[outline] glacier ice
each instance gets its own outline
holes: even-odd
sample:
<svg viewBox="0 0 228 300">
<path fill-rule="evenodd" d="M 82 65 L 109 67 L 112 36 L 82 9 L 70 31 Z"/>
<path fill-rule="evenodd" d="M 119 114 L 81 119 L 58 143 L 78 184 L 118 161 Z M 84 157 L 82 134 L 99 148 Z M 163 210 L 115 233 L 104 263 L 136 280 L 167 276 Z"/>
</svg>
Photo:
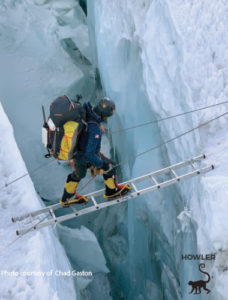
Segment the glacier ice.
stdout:
<svg viewBox="0 0 228 300">
<path fill-rule="evenodd" d="M 60 225 L 58 229 L 61 242 L 66 246 L 66 251 L 69 251 L 68 255 L 72 258 L 72 262 L 76 258 L 76 263 L 84 270 L 89 270 L 93 272 L 101 272 L 105 273 L 109 272 L 108 268 L 107 268 L 105 259 L 101 249 L 94 234 L 89 230 L 83 226 L 79 229 L 71 229 L 68 227 Z M 77 246 L 71 249 L 71 244 L 75 244 Z"/>
<path fill-rule="evenodd" d="M 120 129 L 156 118 L 163 117 L 225 100 L 227 92 L 227 53 L 226 48 L 227 34 L 225 30 L 227 22 L 227 4 L 223 1 L 214 2 L 168 1 L 117 1 L 109 3 L 102 0 L 96 2 L 88 1 L 88 12 L 90 32 L 97 55 L 93 62 L 98 65 L 101 75 L 102 83 L 106 93 L 117 101 L 118 114 L 111 123 L 112 127 Z M 156 144 L 173 137 L 227 110 L 224 105 L 220 107 L 159 124 L 158 128 L 152 126 L 116 137 L 112 136 L 113 145 L 116 149 L 117 158 L 129 165 L 125 170 L 125 177 L 140 175 L 152 168 L 157 168 L 166 163 L 179 161 L 205 151 L 212 164 L 217 162 L 216 171 L 201 178 L 181 183 L 179 187 L 173 187 L 168 190 L 129 203 L 125 224 L 128 228 L 128 233 L 122 231 L 122 238 L 129 241 L 128 253 L 125 253 L 124 260 L 129 256 L 129 266 L 128 283 L 132 288 L 130 292 L 125 290 L 126 282 L 121 281 L 117 283 L 124 291 L 126 298 L 142 299 L 146 294 L 148 279 L 166 299 L 189 299 L 187 282 L 192 278 L 197 276 L 197 265 L 184 263 L 180 259 L 181 253 L 198 252 L 217 252 L 218 258 L 215 264 L 209 264 L 209 269 L 217 275 L 216 284 L 212 283 L 215 299 L 225 299 L 225 287 L 221 288 L 225 273 L 219 272 L 220 257 L 225 257 L 227 224 L 224 210 L 227 188 L 224 184 L 227 179 L 225 145 L 221 142 L 226 137 L 225 130 L 226 120 L 222 119 L 167 146 L 161 153 L 157 151 L 135 160 L 131 158 Z M 115 266 L 111 272 L 127 272 L 124 265 L 122 270 L 120 266 Z M 151 296 L 158 297 L 157 291 L 151 290 Z M 219 129 L 217 139 L 213 138 Z M 106 240 L 103 247 L 109 247 Z M 106 230 L 99 228 L 105 234 Z M 208 295 L 208 299 L 214 296 Z"/>
<path fill-rule="evenodd" d="M 117 104 L 117 113 L 108 124 L 113 131 L 225 100 L 228 94 L 227 73 L 227 3 L 222 0 L 215 1 L 145 0 L 88 1 L 88 20 L 79 6 L 86 1 L 64 1 L 34 0 L 19 1 L 7 0 L 0 5 L 0 62 L 1 100 L 14 128 L 17 141 L 29 171 L 46 162 L 39 154 L 44 153 L 40 140 L 41 113 L 37 114 L 42 103 L 47 106 L 54 97 L 65 92 L 73 95 L 79 91 L 87 98 L 93 98 L 103 93 L 98 83 L 100 71 L 104 93 L 113 98 Z M 114 159 L 123 162 L 119 177 L 124 180 L 204 152 L 208 155 L 208 160 L 216 166 L 214 171 L 202 177 L 183 182 L 176 186 L 100 212 L 68 224 L 72 229 L 82 224 L 95 233 L 105 257 L 110 273 L 106 274 L 104 261 L 99 247 L 95 247 L 103 273 L 96 273 L 94 280 L 84 279 L 77 280 L 78 290 L 85 290 L 78 297 L 93 299 L 123 298 L 128 299 L 190 299 L 188 281 L 199 276 L 196 263 L 185 263 L 180 260 L 181 254 L 192 252 L 217 252 L 215 264 L 207 264 L 214 279 L 210 286 L 213 291 L 206 299 L 225 299 L 227 292 L 227 219 L 226 215 L 227 183 L 226 119 L 221 119 L 168 145 L 164 149 L 135 158 L 140 153 L 209 119 L 226 111 L 225 105 L 211 110 L 207 110 L 154 125 L 111 135 L 112 151 Z M 37 191 L 48 198 L 57 200 L 62 191 L 62 186 L 69 168 L 55 163 L 32 177 Z M 71 236 L 83 246 L 83 241 L 79 239 L 80 231 L 64 228 L 70 234 L 63 240 L 68 246 L 69 255 L 74 261 L 74 244 L 70 247 Z M 8 181 L 22 174 L 20 169 L 15 169 L 13 174 L 4 167 Z M 99 178 L 91 188 L 100 187 L 103 181 Z M 197 299 L 205 299 L 203 295 L 193 296 Z M 55 179 L 48 174 L 58 174 Z M 105 147 L 110 148 L 106 138 Z M 3 197 L 3 206 L 8 204 Z"/>
<path fill-rule="evenodd" d="M 15 233 L 17 224 L 11 223 L 11 217 L 23 213 L 40 208 L 41 203 L 36 193 L 32 182 L 29 177 L 25 177 L 20 181 L 16 182 L 4 189 L 0 189 L 0 199 L 1 213 L 0 232 L 2 240 L 0 250 L 0 260 L 1 264 L 0 277 L 1 278 L 0 289 L 1 299 L 49 299 L 54 300 L 70 298 L 76 299 L 74 284 L 72 279 L 67 280 L 63 277 L 49 276 L 36 276 L 22 275 L 26 272 L 46 272 L 58 270 L 59 269 L 69 271 L 71 267 L 62 246 L 53 231 L 47 228 L 43 231 L 17 239 Z M 1 188 L 12 179 L 27 171 L 23 160 L 17 147 L 13 133 L 13 129 L 6 115 L 0 103 L 0 144 L 5 146 L 0 148 L 0 184 Z M 16 272 L 21 275 L 13 275 Z"/>
<path fill-rule="evenodd" d="M 77 291 L 81 291 L 81 295 L 86 295 L 90 299 L 112 299 L 110 296 L 110 285 L 106 275 L 109 271 L 106 265 L 106 260 L 97 240 L 94 234 L 89 230 L 86 227 L 82 226 L 78 229 L 68 227 L 59 225 L 58 228 L 58 234 L 61 242 L 64 246 L 67 254 L 70 259 L 72 266 L 75 270 L 82 270 L 92 272 L 92 276 L 82 277 L 77 277 L 76 280 Z M 89 289 L 85 290 L 85 289 L 89 284 Z"/>
<path fill-rule="evenodd" d="M 0 6 L 0 63 L 1 67 L 0 74 L 0 97 L 5 110 L 14 128 L 15 137 L 33 181 L 37 192 L 49 200 L 59 201 L 67 174 L 71 172 L 68 165 L 59 166 L 56 162 L 48 162 L 43 156 L 45 152 L 42 146 L 40 133 L 42 122 L 41 104 L 48 108 L 51 100 L 57 96 L 66 93 L 73 97 L 77 93 L 82 93 L 86 100 L 94 97 L 100 91 L 96 86 L 96 78 L 98 74 L 90 62 L 90 53 L 88 45 L 88 31 L 85 25 L 85 17 L 77 1 L 15 1 L 11 0 L 2 2 Z M 48 295 L 52 294 L 60 299 L 81 299 L 80 290 L 89 285 L 86 292 L 92 295 L 96 287 L 102 287 L 96 297 L 109 299 L 109 284 L 106 274 L 101 272 L 95 274 L 92 280 L 77 277 L 77 283 L 70 279 L 62 277 L 54 279 L 50 284 L 40 280 L 40 287 L 44 286 L 47 291 L 40 295 L 44 299 L 53 299 Z M 37 264 L 41 270 L 58 266 L 64 270 L 71 268 L 55 236 L 51 231 L 51 237 L 39 238 L 43 234 L 38 233 L 31 243 L 31 252 L 40 245 L 42 251 L 43 263 L 37 260 Z M 19 197 L 23 197 L 23 210 L 30 211 L 38 208 L 35 202 L 30 199 L 38 197 L 31 188 L 24 196 L 22 189 L 15 190 L 14 195 L 18 193 L 17 197 L 12 197 L 12 203 L 17 202 Z M 12 160 L 11 173 L 6 166 L 2 172 L 6 174 L 3 183 L 7 183 L 25 174 L 27 169 L 18 166 L 21 162 L 16 160 Z M 25 267 L 34 269 L 32 261 L 33 255 Z M 3 206 L 7 206 L 7 195 L 1 198 Z M 33 170 L 43 165 L 44 167 L 41 172 L 34 173 Z M 78 38 L 76 43 L 75 28 L 78 35 L 83 35 L 83 39 Z M 45 257 L 45 238 L 47 249 L 51 248 Z M 33 297 L 38 297 L 37 286 Z M 23 211 L 19 210 L 13 215 L 19 215 Z M 22 265 L 22 261 L 18 259 L 18 266 Z M 4 131 L 4 118 L 1 125 Z M 103 141 L 108 147 L 107 138 Z M 23 180 L 16 183 L 19 187 Z M 17 147 L 12 143 L 12 150 Z M 94 251 L 99 250 L 94 244 Z M 72 29 L 67 32 L 68 26 Z M 63 34 L 66 28 L 67 35 Z M 9 281 L 9 287 L 13 283 Z M 100 184 L 98 179 L 96 185 Z M 11 260 L 14 262 L 14 255 Z M 76 296 L 74 288 L 76 286 Z"/>
<path fill-rule="evenodd" d="M 47 1 L 39 3 L 35 1 L 15 1 L 11 0 L 0 6 L 1 19 L 0 24 L 0 63 L 1 67 L 0 76 L 1 85 L 0 92 L 1 101 L 14 128 L 17 142 L 30 172 L 39 166 L 48 163 L 43 156 L 45 152 L 40 141 L 40 131 L 42 121 L 41 104 L 45 106 L 47 113 L 50 101 L 59 95 L 66 93 L 72 97 L 81 92 L 86 99 L 93 97 L 95 88 L 95 72 L 85 55 L 89 56 L 88 45 L 86 45 L 85 38 L 77 40 L 85 43 L 84 45 L 74 45 L 74 28 L 81 34 L 86 35 L 86 32 L 82 33 L 85 20 L 79 17 L 82 13 L 80 6 L 74 1 Z M 59 167 L 55 162 L 42 172 L 46 180 L 46 185 L 40 185 L 41 176 L 37 173 L 31 175 L 35 183 L 36 190 L 46 198 L 55 199 L 62 193 L 62 188 L 68 171 Z M 60 37 L 60 32 L 68 27 L 65 23 L 68 19 L 72 27 L 71 31 L 65 36 Z M 63 174 L 56 178 L 49 176 L 50 172 Z M 75 14 L 79 18 L 75 25 L 73 21 Z M 75 56 L 79 58 L 74 62 L 71 58 Z M 84 50 L 83 55 L 78 49 Z M 32 151 L 28 145 L 32 145 Z"/>
</svg>

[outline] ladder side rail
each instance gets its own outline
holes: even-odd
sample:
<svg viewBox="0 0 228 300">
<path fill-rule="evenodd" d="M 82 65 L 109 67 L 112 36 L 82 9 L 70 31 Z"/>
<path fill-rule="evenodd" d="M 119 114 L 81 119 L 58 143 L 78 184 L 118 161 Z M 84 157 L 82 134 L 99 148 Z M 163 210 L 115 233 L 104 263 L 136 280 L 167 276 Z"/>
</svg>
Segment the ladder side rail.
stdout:
<svg viewBox="0 0 228 300">
<path fill-rule="evenodd" d="M 71 213 L 67 215 L 61 216 L 57 218 L 57 222 L 60 223 L 67 220 L 86 214 L 87 214 L 96 210 L 95 206 L 93 206 L 81 210 L 76 213 Z M 137 192 L 134 192 L 129 195 L 106 202 L 102 203 L 99 205 L 99 209 L 100 209 L 120 203 L 136 197 L 138 196 Z M 212 165 L 199 169 L 180 176 L 181 179 L 191 177 L 198 174 L 203 173 L 205 173 L 213 169 L 213 165 Z M 42 228 L 55 223 L 54 219 L 49 221 L 45 222 L 44 222 L 33 227 L 34 230 Z M 161 188 L 172 184 L 177 183 L 176 178 L 173 178 L 173 179 L 163 182 L 159 184 Z M 153 190 L 157 189 L 157 186 L 150 186 L 152 187 L 145 188 L 141 190 L 139 190 L 140 195 L 143 194 L 147 193 Z M 28 230 L 22 230 L 19 232 L 19 236 L 20 235 L 27 231 Z"/>
<path fill-rule="evenodd" d="M 179 163 L 174 164 L 162 169 L 155 171 L 152 172 L 147 174 L 133 179 L 125 182 L 121 184 L 131 183 L 131 181 L 138 182 L 139 182 L 148 178 L 151 176 L 153 176 L 160 175 L 167 172 L 170 172 L 170 169 L 177 169 L 186 166 L 192 161 L 197 161 L 202 159 L 206 156 L 203 155 L 205 154 L 198 156 L 194 158 L 183 161 Z"/>
<path fill-rule="evenodd" d="M 92 207 L 86 208 L 81 210 L 76 213 L 71 213 L 57 218 L 57 223 L 60 223 L 64 221 L 70 220 L 70 219 L 78 217 L 82 215 L 87 214 L 98 210 L 96 208 L 95 206 L 90 206 Z M 130 198 L 134 198 L 138 196 L 136 192 L 132 194 L 122 198 L 123 199 L 118 198 L 118 199 L 107 202 L 105 202 L 99 205 L 99 209 L 102 209 L 109 206 L 112 206 L 118 203 L 129 200 Z M 45 222 L 33 227 L 33 230 L 37 230 L 47 226 L 51 225 L 55 223 L 54 220 L 50 220 L 50 221 Z M 19 232 L 19 236 L 21 233 L 22 235 L 24 230 L 23 230 Z"/>
<path fill-rule="evenodd" d="M 22 235 L 25 233 L 31 230 L 37 230 L 50 225 L 57 223 L 60 223 L 64 221 L 72 219 L 77 217 L 97 210 L 94 205 L 90 207 L 86 208 L 79 211 L 76 212 L 78 213 L 71 213 L 63 216 L 57 217 L 57 222 L 54 221 L 53 219 L 46 222 L 41 223 L 30 227 L 30 230 L 28 229 L 18 230 L 18 235 Z M 123 197 L 120 201 L 120 198 L 111 201 L 105 202 L 104 202 L 99 206 L 99 210 L 100 209 L 119 203 L 123 201 L 129 200 L 131 198 L 135 198 L 137 195 L 136 191 L 135 193 L 131 193 L 130 195 Z"/>
<path fill-rule="evenodd" d="M 129 184 L 141 182 L 150 178 L 154 175 L 158 175 L 167 172 L 169 172 L 171 166 L 157 171 L 152 172 L 142 176 L 138 177 L 135 178 L 124 182 L 119 184 Z M 96 196 L 100 196 L 104 194 L 105 189 L 100 189 L 102 190 L 95 191 L 88 194 L 86 194 L 86 197 Z M 182 165 L 174 166 L 177 167 L 181 167 L 188 164 L 189 163 L 183 163 Z"/>
<path fill-rule="evenodd" d="M 149 179 L 151 175 L 153 176 L 158 175 L 170 170 L 170 168 L 179 168 L 183 166 L 187 165 L 191 162 L 197 161 L 205 158 L 205 155 L 203 154 L 193 158 L 170 166 L 153 172 L 147 174 L 130 180 L 126 181 L 120 184 L 128 184 L 140 182 L 144 180 Z M 28 213 L 19 217 L 12 218 L 12 220 L 13 222 L 22 220 L 30 215 L 35 216 L 40 214 L 44 212 L 48 212 L 48 211 L 51 207 L 54 211 L 55 210 L 59 208 L 62 208 L 62 204 L 58 203 L 36 211 L 31 213 Z M 94 196 L 99 196 L 103 194 L 105 189 L 103 189 L 93 192 L 90 193 L 85 196 L 89 197 Z"/>
<path fill-rule="evenodd" d="M 140 182 L 142 181 L 150 178 L 150 176 L 155 176 L 170 171 L 170 168 L 180 168 L 187 165 L 191 162 L 193 161 L 197 161 L 205 158 L 205 155 L 203 154 L 201 155 L 200 155 L 182 162 L 174 164 L 165 168 L 155 171 L 152 172 L 139 177 L 134 178 L 130 180 L 126 181 L 120 184 L 128 184 Z M 92 196 L 90 195 L 97 196 L 101 195 L 104 191 L 104 189 L 102 189 L 95 192 L 92 192 L 86 195 L 88 197 Z"/>
<path fill-rule="evenodd" d="M 20 221 L 31 216 L 33 217 L 49 211 L 51 209 L 55 210 L 63 206 L 59 203 L 55 204 L 54 204 L 50 206 L 45 207 L 36 211 L 27 213 L 18 217 L 13 217 L 12 220 L 13 222 Z"/>
<path fill-rule="evenodd" d="M 197 169 L 195 170 L 180 176 L 179 177 L 180 181 L 182 179 L 190 178 L 188 177 L 193 177 L 195 175 L 202 174 L 200 173 L 205 173 L 213 169 L 214 168 L 211 164 L 211 166 L 203 167 L 205 168 Z M 177 182 L 177 178 L 174 178 L 160 183 L 160 188 L 162 188 L 166 186 L 170 185 Z M 145 188 L 142 192 L 141 190 L 141 194 L 145 193 L 151 190 L 151 187 L 147 187 L 149 188 Z"/>
<path fill-rule="evenodd" d="M 129 180 L 119 184 L 132 184 L 143 181 L 150 178 L 151 174 L 154 174 L 154 172 L 141 176 L 130 180 Z M 103 196 L 103 194 L 105 190 L 106 189 L 100 189 L 102 190 L 95 191 L 85 195 L 87 198 L 92 196 L 96 197 L 94 196 Z"/>
<path fill-rule="evenodd" d="M 134 198 L 137 196 L 138 196 L 136 192 L 134 192 L 129 195 L 125 196 L 121 198 L 115 199 L 108 202 L 104 202 L 100 204 L 100 208 L 101 208 L 113 205 L 113 204 L 125 201 L 129 199 L 130 198 Z M 168 180 L 160 183 L 157 185 L 155 185 L 139 190 L 138 189 L 138 193 L 143 194 L 158 188 L 158 185 L 162 186 L 163 188 L 166 184 L 169 185 L 177 182 L 177 179 L 175 178 L 172 179 Z M 207 172 L 214 168 L 212 167 L 214 166 L 208 166 L 201 169 L 198 169 L 196 170 L 180 176 L 178 176 L 178 178 L 180 177 L 181 179 L 191 177 L 198 174 Z M 84 209 L 79 212 L 80 214 L 84 214 Z"/>
</svg>

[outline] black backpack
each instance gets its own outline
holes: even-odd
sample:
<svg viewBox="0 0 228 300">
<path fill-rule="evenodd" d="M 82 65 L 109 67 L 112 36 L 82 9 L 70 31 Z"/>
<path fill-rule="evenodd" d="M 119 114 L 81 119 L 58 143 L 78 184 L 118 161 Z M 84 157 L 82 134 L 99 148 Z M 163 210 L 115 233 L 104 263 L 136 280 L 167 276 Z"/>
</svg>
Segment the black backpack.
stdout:
<svg viewBox="0 0 228 300">
<path fill-rule="evenodd" d="M 64 95 L 60 96 L 51 103 L 50 108 L 50 112 L 47 122 L 45 116 L 44 108 L 42 107 L 43 110 L 44 124 L 42 128 L 42 140 L 44 145 L 49 153 L 44 156 L 49 158 L 52 154 L 56 158 L 62 160 L 70 161 L 73 157 L 77 149 L 79 139 L 83 129 L 85 128 L 86 124 L 85 120 L 86 116 L 86 112 L 85 110 L 79 101 L 82 97 L 79 95 L 77 95 L 77 100 L 71 100 L 68 96 Z"/>
</svg>

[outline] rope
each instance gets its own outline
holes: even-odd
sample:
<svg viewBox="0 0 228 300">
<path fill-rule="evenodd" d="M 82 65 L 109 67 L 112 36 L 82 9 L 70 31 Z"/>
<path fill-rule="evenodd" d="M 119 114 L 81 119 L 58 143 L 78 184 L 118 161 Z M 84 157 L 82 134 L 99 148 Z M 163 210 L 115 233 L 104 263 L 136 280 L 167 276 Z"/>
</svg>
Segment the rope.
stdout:
<svg viewBox="0 0 228 300">
<path fill-rule="evenodd" d="M 200 108 L 185 112 L 159 119 L 151 121 L 150 121 L 143 123 L 130 127 L 122 129 L 123 130 L 112 131 L 109 129 L 107 130 L 109 134 L 114 134 L 119 133 L 130 130 L 146 126 L 151 124 L 158 123 L 162 121 L 168 120 L 174 118 L 185 115 L 195 112 L 211 108 L 224 104 L 228 104 L 228 101 L 223 101 L 225 102 L 222 102 L 215 104 Z"/>
<path fill-rule="evenodd" d="M 90 185 L 97 175 L 96 175 L 90 179 L 85 185 L 80 188 L 79 193 L 85 189 L 88 185 Z"/>
<path fill-rule="evenodd" d="M 110 131 L 108 128 L 108 133 L 112 133 L 113 134 L 118 133 L 129 130 L 145 126 L 151 124 L 156 123 L 170 119 L 181 116 L 185 115 L 202 110 L 218 106 L 223 104 L 227 104 L 228 102 L 228 101 L 224 101 L 219 103 L 193 110 L 186 112 L 174 115 L 164 118 L 144 123 L 134 126 L 126 128 L 121 130 L 115 131 Z M 228 113 L 226 113 L 219 116 L 209 121 L 204 124 L 201 124 L 201 125 L 174 138 L 156 146 L 145 151 L 137 155 L 135 158 L 153 150 L 163 146 L 168 143 L 178 138 L 207 124 L 227 114 Z M 44 165 L 42 165 L 33 170 L 29 173 L 28 172 L 21 176 L 2 186 L 0 189 L 1 190 L 5 188 L 19 180 L 29 175 L 33 174 L 39 170 L 54 162 L 57 160 L 53 160 L 48 163 Z M 115 165 L 114 167 L 121 165 L 122 163 Z"/>
<path fill-rule="evenodd" d="M 183 133 L 168 140 L 162 143 L 140 153 L 135 156 L 134 158 L 136 158 L 145 154 L 156 149 L 160 148 L 173 141 L 181 137 L 198 129 L 220 118 L 228 114 L 228 111 L 214 118 L 199 125 Z M 113 167 L 113 168 L 128 163 L 126 162 L 122 162 L 118 164 L 114 166 Z"/>
<path fill-rule="evenodd" d="M 219 119 L 219 118 L 223 117 L 228 114 L 228 111 L 224 113 L 199 125 L 189 130 L 170 139 L 160 144 L 155 146 L 136 155 L 135 158 L 136 158 L 145 154 L 158 148 L 160 148 L 173 141 L 177 139 L 202 127 L 214 121 Z M 47 214 L 43 219 L 42 219 L 36 224 L 31 227 L 24 233 L 18 237 L 1 250 L 3 250 L 7 248 L 17 241 L 20 238 L 32 230 L 34 227 L 35 226 L 44 221 L 48 216 Z M 81 191 L 87 186 L 94 180 L 96 176 L 94 176 L 82 187 L 80 191 Z M 124 164 L 127 162 L 123 162 L 113 166 L 113 168 Z M 42 168 L 40 167 L 35 170 Z"/>
<path fill-rule="evenodd" d="M 1 190 L 16 182 L 21 179 L 29 175 L 31 175 L 38 171 L 39 169 L 43 168 L 52 163 L 56 161 L 57 160 L 51 160 L 51 161 L 45 164 L 46 165 L 41 165 L 38 167 L 32 170 L 30 173 L 28 172 L 17 178 L 7 183 L 0 188 L 0 190 Z"/>
<path fill-rule="evenodd" d="M 0 256 L 3 251 L 4 250 L 8 248 L 18 240 L 24 236 L 28 233 L 36 226 L 45 220 L 49 215 L 46 215 L 45 217 L 40 220 L 34 225 L 28 228 L 24 233 L 20 235 L 11 242 L 8 244 L 3 248 L 1 248 L 0 254 Z"/>
</svg>

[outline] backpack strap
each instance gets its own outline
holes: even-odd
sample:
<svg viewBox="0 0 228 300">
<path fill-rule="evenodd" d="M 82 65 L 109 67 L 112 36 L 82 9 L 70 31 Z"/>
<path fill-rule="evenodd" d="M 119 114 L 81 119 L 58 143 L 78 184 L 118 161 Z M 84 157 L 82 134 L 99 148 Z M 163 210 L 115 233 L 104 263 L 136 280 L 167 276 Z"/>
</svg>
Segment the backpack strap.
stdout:
<svg viewBox="0 0 228 300">
<path fill-rule="evenodd" d="M 66 95 L 63 96 L 66 97 L 69 101 L 73 108 L 74 109 L 75 109 L 75 105 L 71 99 Z"/>
<path fill-rule="evenodd" d="M 104 127 L 94 120 L 91 120 L 86 123 L 90 124 L 89 123 L 97 124 L 103 133 L 104 135 L 106 132 L 104 128 Z"/>
</svg>

